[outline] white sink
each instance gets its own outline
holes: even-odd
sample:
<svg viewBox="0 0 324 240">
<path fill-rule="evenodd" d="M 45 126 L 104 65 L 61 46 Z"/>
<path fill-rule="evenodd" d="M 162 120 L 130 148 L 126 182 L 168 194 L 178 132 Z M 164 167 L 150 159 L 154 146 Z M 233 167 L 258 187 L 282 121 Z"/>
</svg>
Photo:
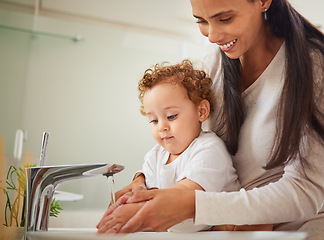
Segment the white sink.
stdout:
<svg viewBox="0 0 324 240">
<path fill-rule="evenodd" d="M 307 235 L 306 233 L 296 232 L 225 232 L 221 231 L 217 232 L 180 233 L 171 233 L 165 232 L 161 233 L 151 232 L 142 232 L 130 234 L 101 235 L 96 234 L 97 229 L 93 228 L 53 228 L 46 232 L 31 232 L 27 233 L 27 240 L 69 240 L 78 239 L 82 240 L 103 239 L 113 239 L 132 240 L 179 240 L 197 239 L 202 240 L 278 240 L 276 239 L 285 240 L 305 240 Z"/>
</svg>

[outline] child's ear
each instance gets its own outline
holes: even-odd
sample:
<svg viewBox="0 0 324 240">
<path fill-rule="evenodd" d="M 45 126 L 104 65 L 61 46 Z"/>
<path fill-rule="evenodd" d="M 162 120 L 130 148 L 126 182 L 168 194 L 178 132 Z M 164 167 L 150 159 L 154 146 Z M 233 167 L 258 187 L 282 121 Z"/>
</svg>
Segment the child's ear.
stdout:
<svg viewBox="0 0 324 240">
<path fill-rule="evenodd" d="M 210 111 L 210 104 L 208 100 L 205 99 L 201 101 L 198 106 L 199 121 L 202 122 L 203 122 L 208 118 Z"/>
</svg>

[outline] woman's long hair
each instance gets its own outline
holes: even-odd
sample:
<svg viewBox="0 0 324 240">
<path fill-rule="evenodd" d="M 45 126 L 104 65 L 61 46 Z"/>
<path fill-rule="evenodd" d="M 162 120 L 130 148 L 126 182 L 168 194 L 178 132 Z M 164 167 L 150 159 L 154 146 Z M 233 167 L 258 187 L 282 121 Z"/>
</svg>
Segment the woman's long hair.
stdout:
<svg viewBox="0 0 324 240">
<path fill-rule="evenodd" d="M 323 114 L 316 106 L 314 100 L 314 87 L 313 64 L 310 54 L 310 50 L 314 50 L 324 55 L 324 35 L 314 26 L 302 16 L 289 4 L 287 0 L 273 0 L 271 5 L 267 12 L 267 21 L 274 35 L 281 38 L 284 38 L 286 47 L 285 80 L 277 114 L 277 128 L 271 157 L 264 169 L 269 169 L 286 164 L 294 160 L 298 159 L 303 166 L 308 166 L 301 151 L 301 147 L 303 143 L 303 137 L 306 131 L 313 129 L 324 143 L 324 137 Z M 239 59 L 230 59 L 222 52 L 224 80 L 224 104 L 221 121 L 220 128 L 226 126 L 226 133 L 224 139 L 230 154 L 235 155 L 238 149 L 238 137 L 241 126 L 244 120 L 244 112 L 243 102 L 241 96 L 241 65 Z M 322 56 L 321 63 L 324 68 Z"/>
</svg>

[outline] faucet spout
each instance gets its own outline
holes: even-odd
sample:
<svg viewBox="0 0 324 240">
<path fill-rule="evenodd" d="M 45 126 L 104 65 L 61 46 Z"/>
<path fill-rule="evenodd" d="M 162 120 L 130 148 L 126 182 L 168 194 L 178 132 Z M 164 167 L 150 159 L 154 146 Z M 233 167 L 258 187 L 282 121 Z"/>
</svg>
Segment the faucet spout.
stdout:
<svg viewBox="0 0 324 240">
<path fill-rule="evenodd" d="M 94 176 L 106 175 L 115 164 L 79 164 L 75 165 L 49 166 L 32 167 L 26 169 L 27 182 L 26 191 L 26 204 L 25 227 L 25 233 L 28 231 L 48 231 L 48 223 L 50 211 L 50 207 L 53 195 L 56 188 L 60 183 L 70 180 Z"/>
</svg>

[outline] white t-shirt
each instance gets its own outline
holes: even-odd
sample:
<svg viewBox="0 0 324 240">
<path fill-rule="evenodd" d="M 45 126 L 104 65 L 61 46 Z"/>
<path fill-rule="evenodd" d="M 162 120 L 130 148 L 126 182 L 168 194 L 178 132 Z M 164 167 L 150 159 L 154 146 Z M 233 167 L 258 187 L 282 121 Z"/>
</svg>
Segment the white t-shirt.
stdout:
<svg viewBox="0 0 324 240">
<path fill-rule="evenodd" d="M 232 164 L 232 160 L 223 141 L 212 132 L 201 132 L 198 138 L 194 139 L 193 141 L 183 153 L 171 163 L 166 164 L 170 153 L 159 145 L 157 145 L 150 151 L 146 154 L 142 172 L 145 176 L 146 184 L 148 188 L 157 188 L 161 189 L 170 187 L 176 184 L 185 178 L 189 179 L 198 184 L 206 191 L 212 191 L 216 192 L 227 191 L 235 191 L 240 189 L 240 185 L 238 181 L 236 172 Z M 192 219 L 189 219 L 169 229 L 170 231 L 185 232 L 192 232 L 206 229 L 210 226 L 204 225 L 194 226 Z"/>
<path fill-rule="evenodd" d="M 305 136 L 304 140 L 308 143 L 303 153 L 311 165 L 312 169 L 305 169 L 308 179 L 303 173 L 297 162 L 269 170 L 263 169 L 269 158 L 276 128 L 276 119 L 279 99 L 281 94 L 284 80 L 285 56 L 285 44 L 283 44 L 273 60 L 259 78 L 247 89 L 243 92 L 242 96 L 246 106 L 246 117 L 240 132 L 238 151 L 233 158 L 233 164 L 236 169 L 243 188 L 239 192 L 223 193 L 215 193 L 196 191 L 196 210 L 195 223 L 216 225 L 227 224 L 275 224 L 274 230 L 299 230 L 307 231 L 311 234 L 315 231 L 324 231 L 324 215 L 323 211 L 324 197 L 324 147 L 318 140 L 311 136 Z M 216 99 L 216 108 L 222 101 L 222 89 L 221 56 L 218 46 L 206 59 L 207 70 L 213 81 Z M 320 109 L 324 110 L 324 99 L 320 97 L 319 93 L 323 92 L 323 66 L 317 65 L 316 56 L 313 54 L 316 81 L 318 89 L 315 89 L 315 97 Z M 210 118 L 210 127 L 212 131 L 216 129 L 215 115 L 218 111 L 217 108 Z"/>
</svg>

